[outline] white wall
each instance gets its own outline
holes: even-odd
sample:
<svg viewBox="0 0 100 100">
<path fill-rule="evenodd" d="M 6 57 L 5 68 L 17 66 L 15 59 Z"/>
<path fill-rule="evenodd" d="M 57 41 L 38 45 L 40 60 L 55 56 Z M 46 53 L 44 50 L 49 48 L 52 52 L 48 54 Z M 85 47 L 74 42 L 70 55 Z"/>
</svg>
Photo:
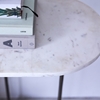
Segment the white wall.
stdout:
<svg viewBox="0 0 100 100">
<path fill-rule="evenodd" d="M 95 97 L 100 97 L 100 58 L 97 60 L 91 65 L 82 70 L 75 73 L 71 74 L 65 76 L 63 93 L 63 97 Z M 28 97 L 34 98 L 37 97 L 57 97 L 57 96 L 59 77 L 47 77 L 45 78 L 9 78 L 10 90 L 11 95 L 13 98 Z M 96 11 L 100 14 L 100 0 L 81 0 L 90 6 Z M 0 98 L 6 97 L 5 91 L 4 82 L 3 78 L 0 78 Z"/>
</svg>

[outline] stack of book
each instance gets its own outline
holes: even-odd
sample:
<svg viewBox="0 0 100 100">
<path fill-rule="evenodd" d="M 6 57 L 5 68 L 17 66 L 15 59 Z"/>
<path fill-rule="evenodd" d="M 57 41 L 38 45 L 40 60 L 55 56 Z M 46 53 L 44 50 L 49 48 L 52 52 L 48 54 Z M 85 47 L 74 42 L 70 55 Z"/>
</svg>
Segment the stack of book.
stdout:
<svg viewBox="0 0 100 100">
<path fill-rule="evenodd" d="M 6 48 L 11 49 L 9 48 L 14 49 L 32 49 L 30 48 L 34 49 L 35 47 L 35 43 L 34 26 L 34 17 L 35 17 L 31 10 L 35 11 L 35 4 L 36 6 L 35 0 L 0 0 L 0 48 L 4 49 Z M 30 8 L 31 9 L 28 9 L 24 7 L 21 6 L 26 6 Z"/>
</svg>

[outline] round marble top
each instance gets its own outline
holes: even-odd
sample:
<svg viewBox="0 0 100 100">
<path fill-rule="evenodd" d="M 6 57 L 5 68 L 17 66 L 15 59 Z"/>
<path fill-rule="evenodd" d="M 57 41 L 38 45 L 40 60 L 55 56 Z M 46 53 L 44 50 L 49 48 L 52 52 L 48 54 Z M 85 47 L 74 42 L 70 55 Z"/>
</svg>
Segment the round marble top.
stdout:
<svg viewBox="0 0 100 100">
<path fill-rule="evenodd" d="M 9 76 L 34 76 L 32 77 L 39 76 L 43 76 L 62 75 L 67 74 L 81 69 L 87 66 L 96 60 L 100 55 L 100 16 L 88 6 L 77 0 L 38 0 L 37 5 L 37 12 L 39 16 L 36 20 L 35 29 L 36 45 L 36 49 L 34 50 L 8 50 L 1 49 L 0 52 L 0 75 Z"/>
</svg>

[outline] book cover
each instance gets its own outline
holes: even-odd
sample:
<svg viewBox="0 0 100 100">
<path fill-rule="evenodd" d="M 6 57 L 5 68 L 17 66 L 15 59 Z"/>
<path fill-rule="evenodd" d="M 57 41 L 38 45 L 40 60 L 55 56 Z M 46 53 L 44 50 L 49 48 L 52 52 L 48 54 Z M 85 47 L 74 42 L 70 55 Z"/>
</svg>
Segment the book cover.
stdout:
<svg viewBox="0 0 100 100">
<path fill-rule="evenodd" d="M 21 35 L 19 36 L 24 35 L 33 35 L 34 30 L 33 26 L 34 28 L 34 15 L 30 9 L 26 8 L 23 7 L 22 10 L 22 18 L 0 18 L 0 35 Z M 34 12 L 35 4 L 35 0 L 0 0 L 1 1 L 0 5 L 5 4 L 10 5 L 11 7 L 11 8 L 15 6 L 15 7 L 18 6 L 20 7 L 22 5 L 27 6 L 33 10 Z M 12 1 L 13 2 L 8 2 L 8 1 Z M 22 3 L 23 1 L 23 5 Z"/>
<path fill-rule="evenodd" d="M 0 0 L 0 18 L 21 18 L 21 16 L 14 16 L 10 14 L 15 13 L 15 12 L 13 11 L 18 10 L 18 8 L 21 8 L 21 5 L 22 1 L 20 0 Z M 8 14 L 10 15 L 7 15 Z"/>
</svg>

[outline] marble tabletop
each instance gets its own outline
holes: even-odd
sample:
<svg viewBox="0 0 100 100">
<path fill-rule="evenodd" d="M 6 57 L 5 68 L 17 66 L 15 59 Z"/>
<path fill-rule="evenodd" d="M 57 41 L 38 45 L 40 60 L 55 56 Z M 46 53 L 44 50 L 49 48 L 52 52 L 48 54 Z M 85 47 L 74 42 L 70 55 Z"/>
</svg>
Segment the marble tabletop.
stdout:
<svg viewBox="0 0 100 100">
<path fill-rule="evenodd" d="M 37 5 L 37 12 L 39 16 L 36 20 L 35 27 L 36 48 L 35 50 L 22 49 L 24 50 L 14 49 L 0 49 L 0 76 L 5 77 L 15 77 L 30 76 L 34 77 L 47 76 L 51 76 L 62 75 L 74 72 L 88 66 L 89 65 L 95 61 L 100 55 L 100 17 L 96 12 L 86 5 L 81 2 L 77 0 L 38 0 Z"/>
</svg>

